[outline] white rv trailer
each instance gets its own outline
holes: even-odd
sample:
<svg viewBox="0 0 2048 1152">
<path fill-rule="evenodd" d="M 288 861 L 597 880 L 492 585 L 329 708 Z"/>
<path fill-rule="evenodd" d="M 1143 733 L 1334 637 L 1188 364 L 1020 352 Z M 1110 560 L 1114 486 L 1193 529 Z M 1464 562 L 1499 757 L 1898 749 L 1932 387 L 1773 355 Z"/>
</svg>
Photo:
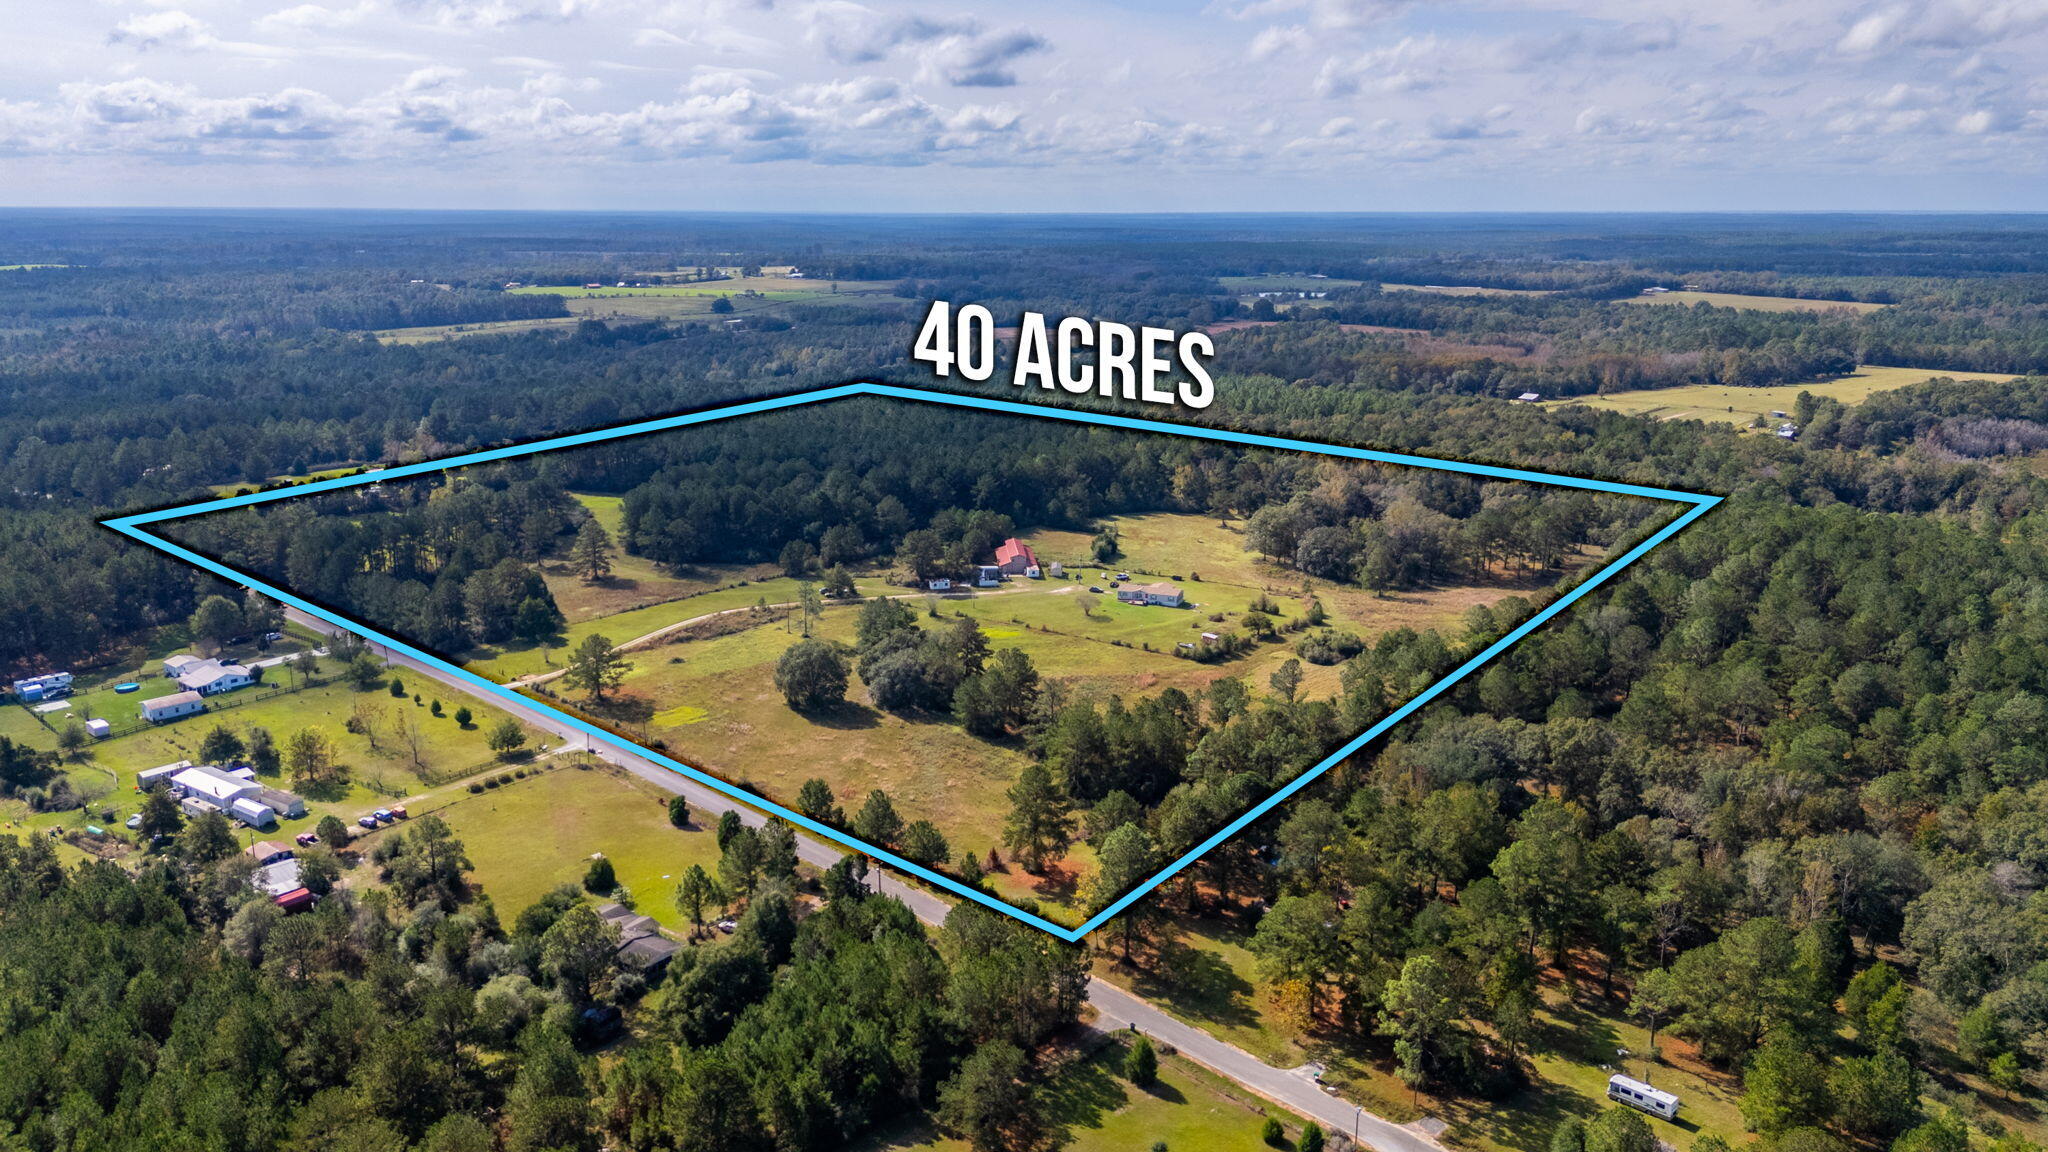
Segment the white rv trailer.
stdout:
<svg viewBox="0 0 2048 1152">
<path fill-rule="evenodd" d="M 1657 1089 L 1646 1083 L 1618 1073 L 1609 1079 L 1606 1095 L 1613 1100 L 1667 1120 L 1676 1120 L 1680 1105 L 1679 1098 L 1673 1094 Z"/>
</svg>

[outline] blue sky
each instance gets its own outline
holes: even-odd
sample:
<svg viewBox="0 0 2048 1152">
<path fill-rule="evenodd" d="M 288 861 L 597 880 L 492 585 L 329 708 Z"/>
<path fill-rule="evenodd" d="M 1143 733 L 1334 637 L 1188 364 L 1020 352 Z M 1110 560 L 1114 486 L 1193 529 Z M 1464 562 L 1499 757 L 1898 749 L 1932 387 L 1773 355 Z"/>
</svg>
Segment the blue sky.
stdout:
<svg viewBox="0 0 2048 1152">
<path fill-rule="evenodd" d="M 846 210 L 1169 210 L 2048 209 L 2048 0 L 1517 0 L 1245 0 L 1019 4 L 814 0 L 86 0 L 64 5 L 10 2 L 10 69 L 0 77 L 0 204 Z"/>
</svg>

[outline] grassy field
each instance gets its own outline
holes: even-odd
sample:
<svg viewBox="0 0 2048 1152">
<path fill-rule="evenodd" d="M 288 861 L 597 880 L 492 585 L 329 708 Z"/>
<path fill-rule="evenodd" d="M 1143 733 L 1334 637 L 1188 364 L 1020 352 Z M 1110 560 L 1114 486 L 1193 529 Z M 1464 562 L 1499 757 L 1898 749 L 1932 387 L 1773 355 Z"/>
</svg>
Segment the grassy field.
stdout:
<svg viewBox="0 0 2048 1152">
<path fill-rule="evenodd" d="M 774 683 L 775 662 L 801 636 L 786 612 L 729 616 L 734 631 L 698 638 L 664 639 L 629 654 L 633 667 L 622 690 L 652 712 L 648 723 L 626 726 L 627 734 L 727 779 L 789 803 L 805 779 L 822 776 L 849 809 L 876 786 L 889 792 L 904 818 L 932 820 L 954 849 L 984 856 L 998 841 L 1008 805 L 1005 792 L 1028 759 L 1021 747 L 972 738 L 946 717 L 902 717 L 871 708 L 857 680 L 844 707 L 822 718 L 790 710 Z M 1137 697 L 1175 686 L 1197 694 L 1220 676 L 1238 676 L 1263 693 L 1271 671 L 1293 655 L 1292 637 L 1261 645 L 1247 658 L 1210 666 L 1175 657 L 1176 644 L 1198 641 L 1201 631 L 1233 632 L 1254 598 L 1270 595 L 1287 620 L 1299 616 L 1305 603 L 1299 575 L 1271 567 L 1244 552 L 1238 529 L 1197 515 L 1146 515 L 1117 521 L 1126 554 L 1110 568 L 1074 565 L 1071 579 L 1011 580 L 998 589 L 941 597 L 910 593 L 906 597 L 928 626 L 965 617 L 977 621 L 993 649 L 1023 649 L 1044 677 L 1083 697 Z M 1334 625 L 1367 636 L 1397 625 L 1455 630 L 1469 605 L 1497 600 L 1515 590 L 1504 585 L 1379 598 L 1355 589 L 1317 587 Z M 795 582 L 779 577 L 571 625 L 569 644 L 596 633 L 618 642 L 712 612 L 787 601 L 795 595 Z M 1077 848 L 1057 875 L 1041 879 L 1010 871 L 992 879 L 1003 895 L 1045 900 L 1050 916 L 1072 915 L 1074 891 L 1093 866 L 1085 849 Z M 1140 580 L 1177 578 L 1194 608 L 1140 607 L 1117 602 L 1106 585 L 1118 570 Z M 559 653 L 531 650 L 496 654 L 471 666 L 500 678 L 543 670 Z M 1042 561 L 1072 564 L 1087 553 L 1087 534 L 1043 531 L 1029 536 Z M 823 638 L 851 644 L 857 608 L 848 604 L 828 607 L 817 629 Z M 1309 665 L 1303 691 L 1313 696 L 1336 693 L 1339 669 Z M 870 577 L 862 593 L 907 594 Z"/>
<path fill-rule="evenodd" d="M 560 884 L 579 884 L 595 854 L 610 858 L 620 882 L 632 893 L 638 910 L 672 929 L 687 931 L 688 921 L 673 905 L 673 889 L 684 871 L 695 863 L 714 873 L 719 855 L 711 821 L 696 818 L 686 830 L 673 827 L 667 817 L 668 794 L 611 766 L 565 765 L 474 796 L 461 789 L 438 811 L 463 842 L 474 867 L 473 877 L 507 920 Z"/>
<path fill-rule="evenodd" d="M 1891 305 L 1877 303 L 1805 299 L 1704 291 L 1672 291 L 1653 295 L 1640 295 L 1627 298 L 1622 302 L 1658 305 L 1679 305 L 1708 304 L 1718 307 L 1777 312 L 1844 310 L 1861 313 L 1880 310 Z"/>
<path fill-rule="evenodd" d="M 1363 280 L 1307 275 L 1275 274 L 1271 275 L 1218 277 L 1218 283 L 1227 291 L 1242 294 L 1277 291 L 1323 291 L 1359 287 Z"/>
<path fill-rule="evenodd" d="M 1382 282 L 1381 287 L 1384 292 L 1415 292 L 1454 296 L 1507 295 L 1542 295 L 1551 294 L 1550 290 L 1512 289 L 1473 286 L 1429 285 Z"/>
<path fill-rule="evenodd" d="M 1141 1089 L 1120 1076 L 1124 1044 L 1117 1038 L 1090 1055 L 1069 1057 L 1044 1088 L 1063 1152 L 1143 1152 L 1162 1140 L 1170 1152 L 1245 1152 L 1270 1146 L 1260 1143 L 1259 1128 L 1268 1115 L 1282 1119 L 1289 1143 L 1278 1147 L 1291 1149 L 1303 1126 L 1300 1118 L 1261 1100 L 1178 1055 L 1161 1057 L 1157 1082 Z M 918 1122 L 855 1146 L 865 1152 L 967 1152 L 968 1144 L 937 1133 L 927 1122 Z"/>
<path fill-rule="evenodd" d="M 693 595 L 609 615 L 572 620 L 562 644 L 477 649 L 466 655 L 463 662 L 472 672 L 505 682 L 559 669 L 568 651 L 588 635 L 602 634 L 617 644 L 699 616 L 754 606 L 764 601 L 771 605 L 794 601 L 799 592 L 797 580 L 778 576 L 755 581 L 737 577 L 734 583 L 718 585 Z M 874 578 L 856 579 L 856 587 L 864 596 L 899 591 Z M 713 576 L 730 575 L 744 570 L 710 570 Z"/>
<path fill-rule="evenodd" d="M 571 327 L 585 319 L 632 321 L 692 319 L 736 319 L 754 313 L 784 310 L 788 304 L 839 304 L 892 299 L 893 283 L 873 281 L 832 281 L 779 276 L 757 276 L 696 283 L 625 287 L 608 286 L 593 289 L 577 285 L 537 285 L 508 290 L 510 294 L 560 296 L 571 315 L 566 317 L 526 319 L 392 329 L 371 333 L 380 343 L 411 344 L 486 335 L 502 335 Z M 713 313 L 713 303 L 723 296 L 733 305 L 729 314 Z"/>
<path fill-rule="evenodd" d="M 572 315 L 568 317 L 539 318 L 414 327 L 373 331 L 371 335 L 381 343 L 397 345 L 417 344 L 473 336 L 522 334 L 527 332 L 574 327 L 584 317 Z"/>
<path fill-rule="evenodd" d="M 2003 381 L 2015 378 L 2010 374 L 1959 372 L 1865 365 L 1850 375 L 1824 382 L 1752 388 L 1711 385 L 1623 392 L 1600 396 L 1575 397 L 1546 402 L 1550 406 L 1581 404 L 1593 408 L 1654 417 L 1661 420 L 1692 419 L 1747 426 L 1761 416 L 1773 429 L 1781 421 L 1773 412 L 1793 412 L 1799 393 L 1806 392 L 1854 406 L 1876 393 L 1944 377 L 1960 381 Z"/>
<path fill-rule="evenodd" d="M 142 770 L 181 760 L 199 760 L 199 744 L 217 724 L 246 738 L 249 728 L 264 727 L 280 743 L 302 728 L 317 728 L 334 744 L 337 761 L 349 767 L 352 781 L 344 792 L 328 797 L 307 796 L 308 816 L 281 824 L 279 831 L 288 835 L 313 826 L 322 815 L 333 814 L 349 821 L 394 799 L 424 795 L 429 790 L 421 771 L 439 778 L 492 764 L 494 756 L 485 743 L 485 732 L 504 715 L 474 702 L 450 696 L 442 702 L 447 713 L 466 702 L 477 715 L 469 728 L 463 729 L 449 716 L 433 717 L 427 705 L 392 697 L 381 687 L 359 694 L 345 683 L 335 682 L 185 719 L 87 746 L 85 758 L 68 766 L 73 785 L 95 800 L 85 812 L 29 814 L 24 810 L 11 815 L 33 827 L 78 825 L 122 820 L 136 809 L 135 776 Z M 401 710 L 417 722 L 421 736 L 421 769 L 417 769 L 392 734 Z M 366 736 L 346 730 L 359 701 L 374 709 L 378 746 L 373 748 Z M 541 733 L 529 731 L 530 749 L 541 741 Z M 273 779 L 265 783 L 289 788 L 289 780 Z"/>
</svg>

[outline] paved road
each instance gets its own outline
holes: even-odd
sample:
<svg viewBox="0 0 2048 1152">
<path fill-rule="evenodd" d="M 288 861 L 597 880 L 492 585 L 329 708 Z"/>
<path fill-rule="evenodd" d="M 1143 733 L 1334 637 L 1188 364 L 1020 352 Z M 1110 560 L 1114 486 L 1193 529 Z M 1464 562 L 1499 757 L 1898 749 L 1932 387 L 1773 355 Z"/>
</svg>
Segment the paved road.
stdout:
<svg viewBox="0 0 2048 1152">
<path fill-rule="evenodd" d="M 1443 1146 L 1421 1132 L 1362 1111 L 1319 1088 L 1304 1070 L 1277 1070 L 1251 1055 L 1167 1014 L 1142 999 L 1103 980 L 1091 977 L 1087 1000 L 1097 1010 L 1099 1028 L 1131 1026 L 1262 1097 L 1321 1123 L 1329 1132 L 1356 1133 L 1363 1144 L 1380 1152 L 1445 1152 Z M 513 703 L 487 693 L 444 670 L 375 645 L 394 664 L 475 697 L 555 737 L 557 741 L 587 747 L 591 753 L 667 791 L 684 795 L 695 811 L 720 814 L 734 810 L 751 827 L 766 823 L 766 815 L 649 760 L 626 747 L 583 734 L 537 706 Z M 952 905 L 923 888 L 910 885 L 883 868 L 870 870 L 870 883 L 877 891 L 903 901 L 921 920 L 934 925 L 942 922 Z M 841 849 L 798 831 L 798 857 L 818 868 L 828 868 L 844 856 Z M 328 635 L 340 631 L 335 626 L 294 609 L 286 609 L 292 620 Z"/>
</svg>

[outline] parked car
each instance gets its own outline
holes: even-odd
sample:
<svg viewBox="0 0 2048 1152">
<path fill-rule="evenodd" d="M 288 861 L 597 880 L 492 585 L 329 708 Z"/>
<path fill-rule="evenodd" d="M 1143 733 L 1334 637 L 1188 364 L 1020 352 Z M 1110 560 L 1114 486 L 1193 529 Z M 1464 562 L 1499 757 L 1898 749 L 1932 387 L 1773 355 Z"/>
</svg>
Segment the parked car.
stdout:
<svg viewBox="0 0 2048 1152">
<path fill-rule="evenodd" d="M 1116 574 L 1116 579 L 1120 581 L 1125 581 L 1130 579 L 1129 573 L 1121 571 Z"/>
<path fill-rule="evenodd" d="M 142 822 L 142 817 L 140 812 L 129 817 L 125 822 L 125 827 L 131 830 L 140 829 Z"/>
<path fill-rule="evenodd" d="M 263 639 L 267 642 L 274 643 L 283 639 L 283 633 L 273 631 L 265 634 Z"/>
<path fill-rule="evenodd" d="M 714 926 L 717 930 L 723 933 L 730 934 L 736 931 L 737 925 L 736 919 L 726 918 L 716 922 Z"/>
<path fill-rule="evenodd" d="M 308 831 L 297 834 L 295 841 L 299 846 L 306 847 L 312 846 L 319 843 L 319 838 L 316 833 Z"/>
<path fill-rule="evenodd" d="M 397 819 L 404 819 L 408 818 L 408 811 L 404 805 L 393 805 L 389 810 L 390 814 Z"/>
<path fill-rule="evenodd" d="M 378 823 L 387 823 L 392 822 L 395 818 L 391 810 L 384 808 L 379 808 L 373 812 L 373 816 Z"/>
<path fill-rule="evenodd" d="M 377 820 L 372 816 L 364 816 L 358 818 L 357 823 L 367 829 L 375 829 L 379 826 Z"/>
<path fill-rule="evenodd" d="M 1091 586 L 1087 589 L 1091 593 L 1101 594 L 1103 590 L 1100 586 Z"/>
</svg>

